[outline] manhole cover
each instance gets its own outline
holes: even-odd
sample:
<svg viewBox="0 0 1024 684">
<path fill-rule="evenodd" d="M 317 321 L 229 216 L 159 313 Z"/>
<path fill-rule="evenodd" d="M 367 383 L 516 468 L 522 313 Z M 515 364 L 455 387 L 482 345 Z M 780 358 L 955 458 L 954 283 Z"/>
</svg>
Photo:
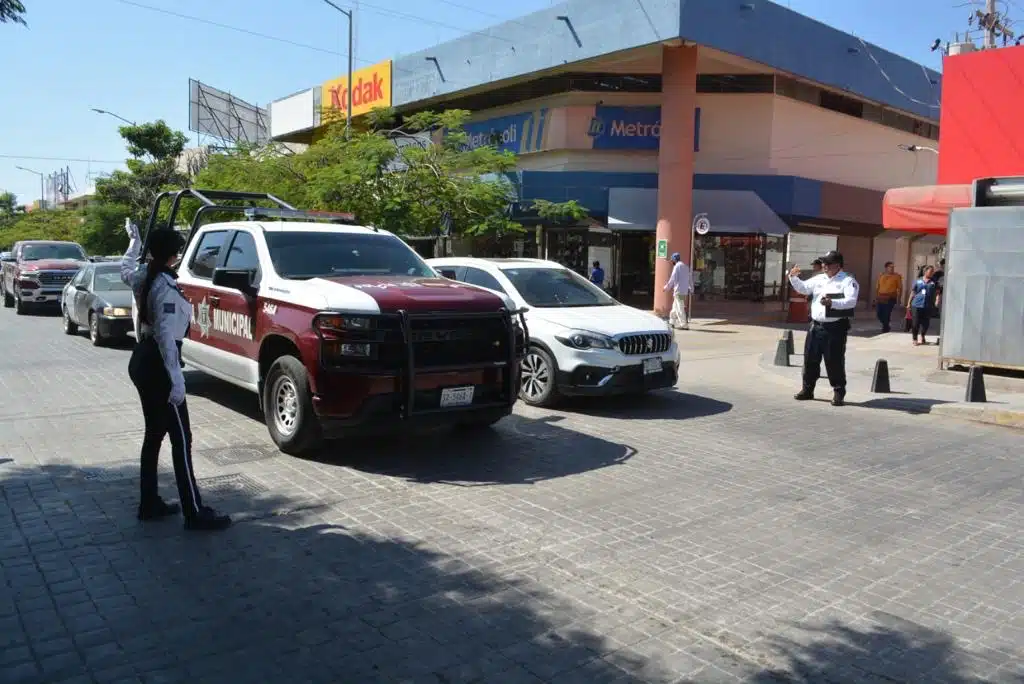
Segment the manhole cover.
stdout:
<svg viewBox="0 0 1024 684">
<path fill-rule="evenodd" d="M 258 461 L 270 458 L 276 455 L 277 451 L 264 446 L 238 446 L 234 447 L 206 449 L 194 452 L 196 456 L 201 456 L 219 466 L 228 466 Z"/>
<path fill-rule="evenodd" d="M 196 481 L 205 498 L 207 492 L 214 493 L 218 496 L 255 496 L 267 491 L 267 487 L 255 480 L 241 473 L 204 478 Z"/>
</svg>

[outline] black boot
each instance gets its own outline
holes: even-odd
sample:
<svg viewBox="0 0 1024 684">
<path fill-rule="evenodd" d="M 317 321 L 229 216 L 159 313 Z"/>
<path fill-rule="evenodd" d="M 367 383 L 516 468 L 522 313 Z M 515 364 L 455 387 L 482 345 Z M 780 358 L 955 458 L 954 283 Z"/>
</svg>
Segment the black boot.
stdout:
<svg viewBox="0 0 1024 684">
<path fill-rule="evenodd" d="M 197 514 L 185 517 L 185 529 L 198 531 L 209 530 L 224 530 L 232 524 L 231 518 L 227 515 L 218 513 L 208 506 L 202 506 Z"/>
<path fill-rule="evenodd" d="M 807 389 L 803 389 L 795 395 L 794 394 L 794 399 L 798 401 L 806 401 L 814 399 L 814 395 L 813 390 Z"/>
<path fill-rule="evenodd" d="M 158 497 L 152 500 L 141 503 L 138 508 L 137 516 L 140 521 L 145 521 L 161 519 L 169 516 L 176 515 L 180 512 L 180 506 L 175 503 L 167 503 Z"/>
<path fill-rule="evenodd" d="M 845 402 L 845 396 L 846 392 L 845 389 L 836 389 L 834 391 L 833 398 L 831 404 L 834 406 L 843 406 Z"/>
</svg>

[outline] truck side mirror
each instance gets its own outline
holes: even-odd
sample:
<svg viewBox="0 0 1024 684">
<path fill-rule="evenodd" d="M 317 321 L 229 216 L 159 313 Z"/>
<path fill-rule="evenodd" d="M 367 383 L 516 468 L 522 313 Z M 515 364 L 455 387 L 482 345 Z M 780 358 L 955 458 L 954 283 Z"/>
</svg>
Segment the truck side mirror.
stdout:
<svg viewBox="0 0 1024 684">
<path fill-rule="evenodd" d="M 254 289 L 252 283 L 255 273 L 253 270 L 243 269 L 231 269 L 219 267 L 214 269 L 212 279 L 212 283 L 217 286 L 238 290 L 246 294 L 253 294 Z"/>
</svg>

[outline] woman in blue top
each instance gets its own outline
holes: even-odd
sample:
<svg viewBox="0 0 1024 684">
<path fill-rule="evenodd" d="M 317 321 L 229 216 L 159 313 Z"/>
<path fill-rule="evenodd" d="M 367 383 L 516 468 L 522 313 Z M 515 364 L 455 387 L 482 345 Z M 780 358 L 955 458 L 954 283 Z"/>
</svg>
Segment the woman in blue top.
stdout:
<svg viewBox="0 0 1024 684">
<path fill-rule="evenodd" d="M 911 296 L 907 306 L 912 312 L 912 333 L 914 345 L 927 344 L 925 337 L 929 328 L 932 313 L 937 305 L 937 287 L 932 278 L 934 271 L 933 266 L 927 266 L 919 279 L 915 281 L 911 289 Z M 920 341 L 917 340 L 920 333 Z"/>
</svg>

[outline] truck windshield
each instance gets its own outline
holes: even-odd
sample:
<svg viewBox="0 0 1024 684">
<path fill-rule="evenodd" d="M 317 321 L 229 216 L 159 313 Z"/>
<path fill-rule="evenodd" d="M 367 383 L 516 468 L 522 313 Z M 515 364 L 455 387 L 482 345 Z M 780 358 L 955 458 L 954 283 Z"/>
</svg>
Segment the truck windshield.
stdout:
<svg viewBox="0 0 1024 684">
<path fill-rule="evenodd" d="M 54 259 L 85 260 L 85 255 L 81 248 L 77 244 L 67 243 L 61 244 L 33 244 L 25 245 L 22 250 L 21 259 L 24 261 L 34 261 L 48 259 Z"/>
<path fill-rule="evenodd" d="M 416 252 L 393 235 L 340 232 L 287 231 L 283 232 L 267 232 L 265 236 L 272 263 L 279 276 L 290 279 L 305 279 L 321 277 L 356 276 L 397 276 L 436 277 L 435 273 Z"/>
</svg>

